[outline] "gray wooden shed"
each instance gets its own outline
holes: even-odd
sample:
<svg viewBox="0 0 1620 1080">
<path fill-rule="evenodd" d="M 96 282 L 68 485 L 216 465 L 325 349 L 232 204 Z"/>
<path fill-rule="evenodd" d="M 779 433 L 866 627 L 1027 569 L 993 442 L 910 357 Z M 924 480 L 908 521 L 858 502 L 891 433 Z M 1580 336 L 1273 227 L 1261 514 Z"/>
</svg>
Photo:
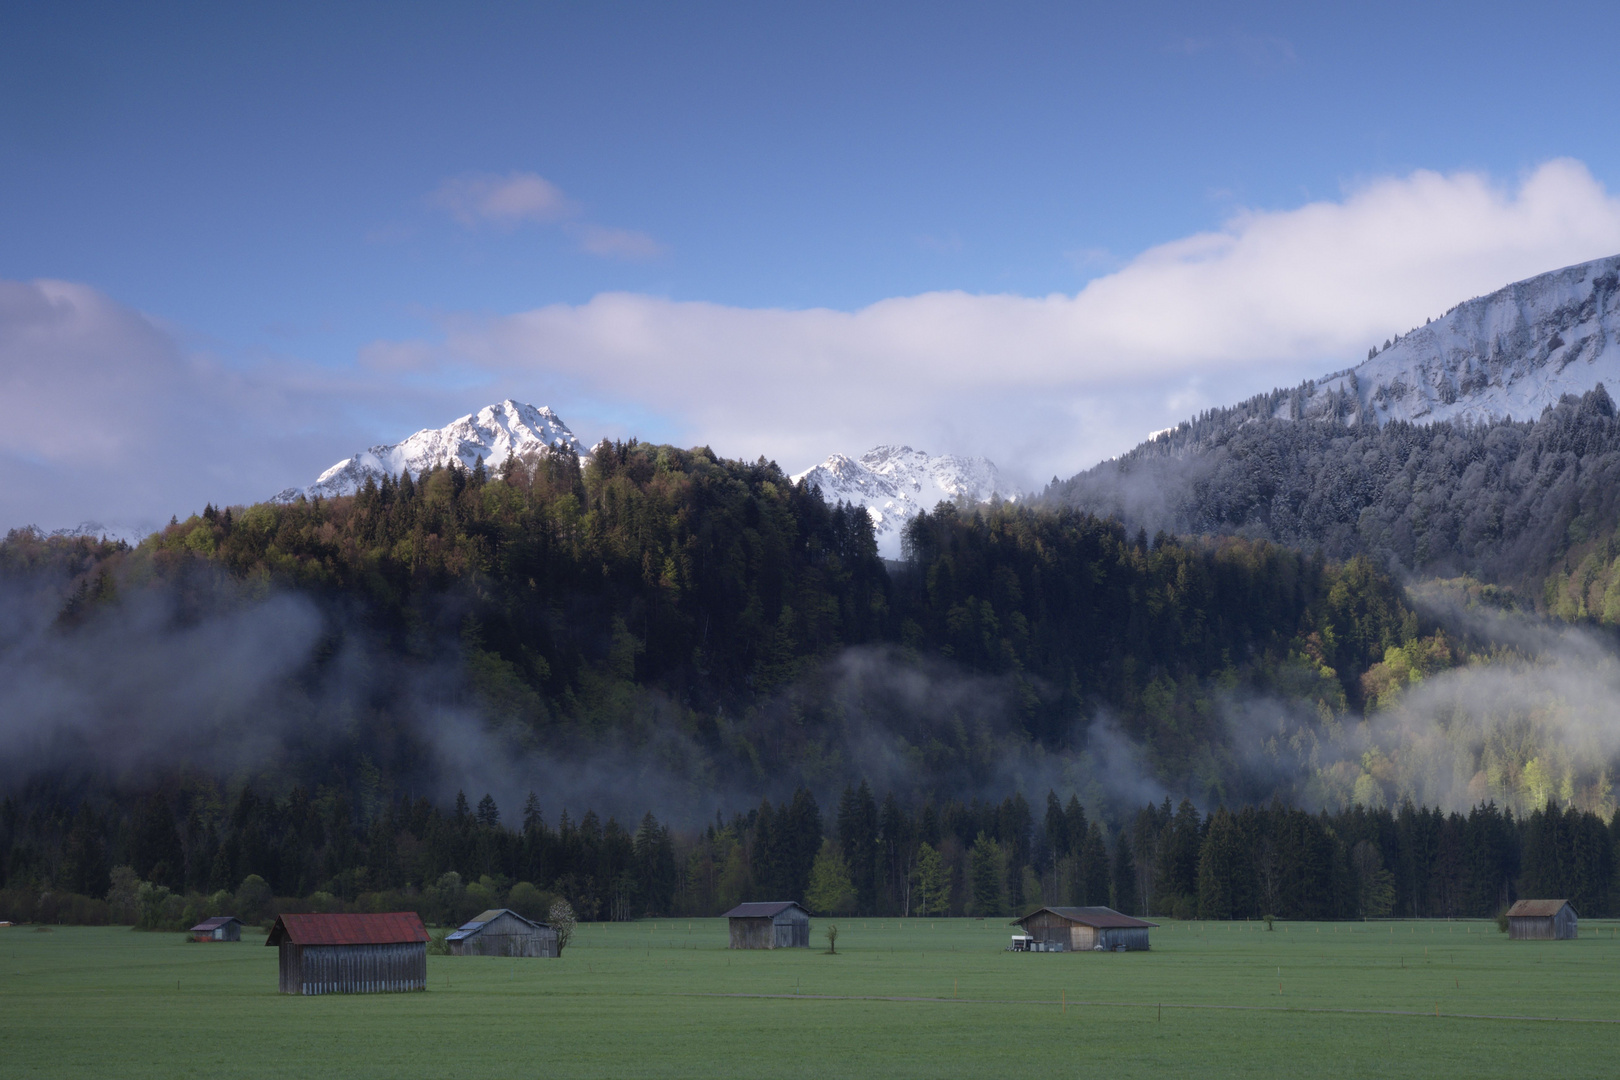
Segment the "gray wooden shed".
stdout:
<svg viewBox="0 0 1620 1080">
<path fill-rule="evenodd" d="M 426 930 L 417 912 L 370 914 L 285 914 L 277 918 L 265 944 L 280 948 L 280 991 L 293 994 L 358 993 L 426 990 Z"/>
<path fill-rule="evenodd" d="M 809 947 L 810 912 L 795 901 L 747 903 L 739 905 L 726 913 L 730 928 L 730 949 L 767 949 L 789 947 Z"/>
<path fill-rule="evenodd" d="M 1576 912 L 1566 899 L 1519 900 L 1506 913 L 1509 926 L 1509 938 L 1513 940 L 1572 940 L 1578 937 L 1578 921 Z"/>
<path fill-rule="evenodd" d="M 233 916 L 218 916 L 207 919 L 191 928 L 189 932 L 193 935 L 194 940 L 205 942 L 218 941 L 233 942 L 240 941 L 242 921 Z"/>
<path fill-rule="evenodd" d="M 558 934 L 547 924 L 530 920 L 508 909 L 491 909 L 483 912 L 448 935 L 445 939 L 452 955 L 479 955 L 509 957 L 559 957 Z"/>
<path fill-rule="evenodd" d="M 1033 941 L 1036 951 L 1137 951 L 1149 949 L 1149 929 L 1158 925 L 1121 914 L 1109 907 L 1095 906 L 1083 907 L 1043 906 L 1015 921 Z"/>
</svg>

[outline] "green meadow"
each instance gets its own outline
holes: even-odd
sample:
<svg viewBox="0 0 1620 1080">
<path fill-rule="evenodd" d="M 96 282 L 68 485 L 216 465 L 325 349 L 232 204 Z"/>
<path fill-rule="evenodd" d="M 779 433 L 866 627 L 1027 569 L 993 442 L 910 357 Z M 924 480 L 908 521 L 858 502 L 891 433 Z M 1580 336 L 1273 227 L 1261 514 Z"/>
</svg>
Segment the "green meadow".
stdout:
<svg viewBox="0 0 1620 1080">
<path fill-rule="evenodd" d="M 294 998 L 276 994 L 276 953 L 253 931 L 239 944 L 190 944 L 176 934 L 108 928 L 0 928 L 0 1077 L 701 1077 L 1214 1076 L 1611 1077 L 1620 1059 L 1620 940 L 1614 922 L 1589 922 L 1576 942 L 1511 942 L 1487 922 L 1331 924 L 1170 923 L 1153 932 L 1153 951 L 1127 954 L 1014 954 L 1003 951 L 1011 930 L 1001 921 L 841 919 L 837 951 L 731 952 L 723 919 L 583 925 L 560 961 L 430 956 L 428 993 Z"/>
</svg>

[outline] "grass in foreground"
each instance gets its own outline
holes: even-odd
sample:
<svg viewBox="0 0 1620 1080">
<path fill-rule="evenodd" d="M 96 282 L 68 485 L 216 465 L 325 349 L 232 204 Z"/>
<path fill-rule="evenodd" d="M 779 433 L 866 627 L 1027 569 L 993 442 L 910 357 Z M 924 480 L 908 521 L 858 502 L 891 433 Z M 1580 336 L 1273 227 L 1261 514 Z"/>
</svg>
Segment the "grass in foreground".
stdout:
<svg viewBox="0 0 1620 1080">
<path fill-rule="evenodd" d="M 114 929 L 0 930 L 0 1076 L 472 1077 L 899 1076 L 1236 1076 L 1610 1076 L 1620 1035 L 1620 938 L 1613 923 L 1586 924 L 1578 942 L 1510 942 L 1489 923 L 1277 924 L 1170 923 L 1153 932 L 1153 952 L 1129 954 L 1009 954 L 1002 921 L 840 919 L 839 951 L 730 952 L 723 919 L 585 925 L 560 961 L 429 957 L 429 993 L 291 998 L 276 994 L 276 953 L 251 932 L 242 944 L 185 944 L 179 936 Z"/>
</svg>

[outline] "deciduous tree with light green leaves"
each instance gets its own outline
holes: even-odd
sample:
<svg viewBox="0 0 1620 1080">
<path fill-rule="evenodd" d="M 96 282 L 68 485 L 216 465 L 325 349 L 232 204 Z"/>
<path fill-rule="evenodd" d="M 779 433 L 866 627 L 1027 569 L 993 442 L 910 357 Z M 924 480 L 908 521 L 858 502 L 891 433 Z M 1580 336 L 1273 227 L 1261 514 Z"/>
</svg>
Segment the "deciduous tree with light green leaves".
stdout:
<svg viewBox="0 0 1620 1080">
<path fill-rule="evenodd" d="M 806 901 L 813 913 L 825 915 L 842 915 L 854 912 L 856 897 L 849 871 L 839 846 L 830 838 L 823 842 L 812 866 Z"/>
<path fill-rule="evenodd" d="M 914 888 L 913 897 L 913 911 L 920 916 L 945 914 L 949 903 L 949 889 L 943 860 L 938 851 L 926 841 L 919 845 L 911 876 Z"/>
</svg>

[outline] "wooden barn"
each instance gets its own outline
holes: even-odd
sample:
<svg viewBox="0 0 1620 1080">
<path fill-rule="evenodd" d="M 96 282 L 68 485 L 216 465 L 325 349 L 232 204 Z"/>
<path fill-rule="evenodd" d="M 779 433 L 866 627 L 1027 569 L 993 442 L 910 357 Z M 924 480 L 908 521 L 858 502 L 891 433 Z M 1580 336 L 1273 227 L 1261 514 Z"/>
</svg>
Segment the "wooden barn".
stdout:
<svg viewBox="0 0 1620 1080">
<path fill-rule="evenodd" d="M 529 920 L 508 909 L 486 910 L 447 936 L 446 941 L 452 955 L 479 955 L 509 957 L 559 957 L 558 934 L 547 924 Z"/>
<path fill-rule="evenodd" d="M 790 947 L 809 947 L 809 931 L 810 912 L 797 902 L 744 903 L 726 913 L 730 927 L 730 949 L 768 949 Z"/>
<path fill-rule="evenodd" d="M 1572 940 L 1578 937 L 1578 915 L 1566 899 L 1519 900 L 1506 912 L 1509 936 L 1511 940 Z"/>
<path fill-rule="evenodd" d="M 212 941 L 241 941 L 241 921 L 233 916 L 217 916 L 206 920 L 192 927 L 189 931 L 197 941 L 207 942 Z"/>
<path fill-rule="evenodd" d="M 1028 944 L 1029 951 L 1136 951 L 1149 949 L 1149 931 L 1155 924 L 1124 915 L 1108 907 L 1062 907 L 1044 906 L 1015 921 L 1013 925 L 1021 926 L 1030 940 Z"/>
<path fill-rule="evenodd" d="M 426 947 L 429 937 L 420 917 L 414 912 L 376 914 L 289 914 L 278 917 L 266 941 L 280 950 L 280 991 L 288 994 L 360 993 L 426 990 Z"/>
</svg>

